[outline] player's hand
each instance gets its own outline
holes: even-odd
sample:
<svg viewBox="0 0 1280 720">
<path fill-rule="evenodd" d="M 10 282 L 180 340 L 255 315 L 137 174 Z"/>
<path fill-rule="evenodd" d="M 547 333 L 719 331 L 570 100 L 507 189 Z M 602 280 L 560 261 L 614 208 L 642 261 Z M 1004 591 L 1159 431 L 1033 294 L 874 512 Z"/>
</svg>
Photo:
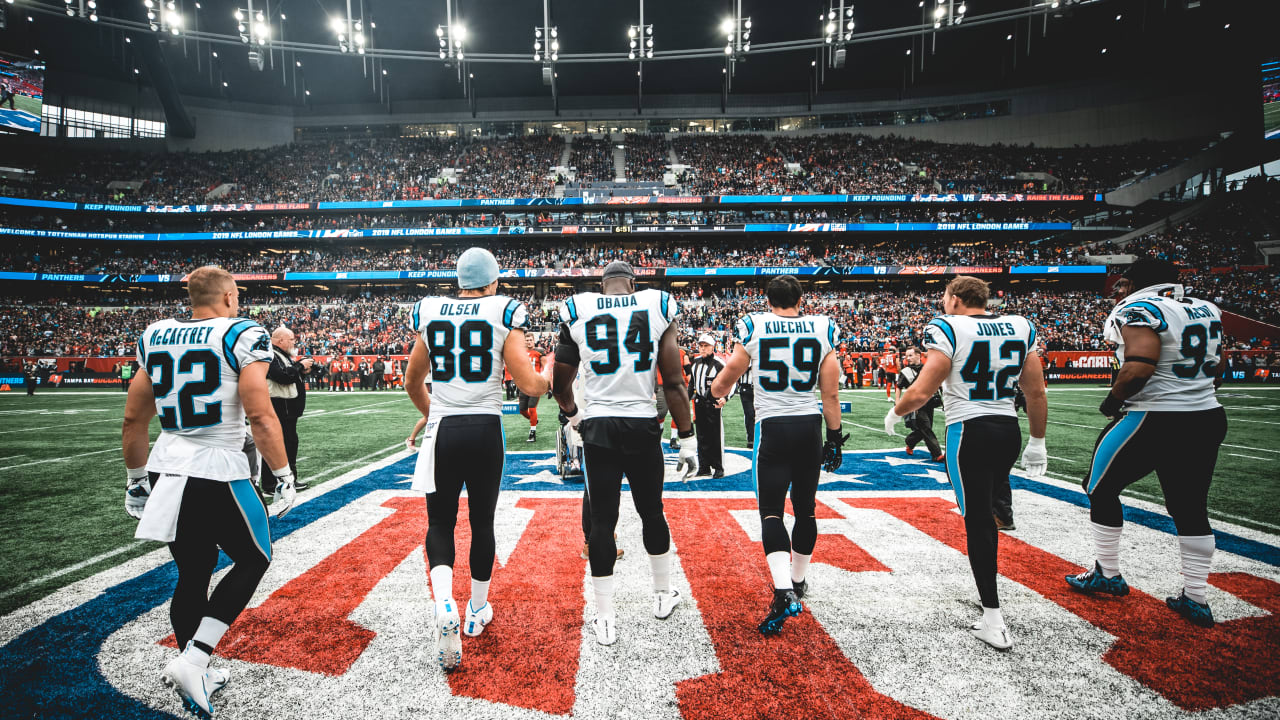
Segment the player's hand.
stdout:
<svg viewBox="0 0 1280 720">
<path fill-rule="evenodd" d="M 727 402 L 728 399 L 727 396 L 725 397 L 715 399 L 715 408 L 723 408 Z"/>
<path fill-rule="evenodd" d="M 842 448 L 846 441 L 850 438 L 849 434 L 845 433 L 839 428 L 833 430 L 828 428 L 826 432 L 826 439 L 823 449 L 823 460 L 822 469 L 827 472 L 834 472 L 841 467 L 843 459 Z"/>
<path fill-rule="evenodd" d="M 1100 413 L 1112 420 L 1118 419 L 1123 416 L 1124 412 L 1123 407 L 1125 401 L 1118 398 L 1109 391 L 1099 407 Z"/>
<path fill-rule="evenodd" d="M 1047 469 L 1047 452 L 1044 438 L 1030 437 L 1021 459 L 1022 467 L 1028 476 L 1035 477 L 1043 476 Z"/>
<path fill-rule="evenodd" d="M 694 476 L 698 469 L 697 442 L 696 435 L 685 438 L 680 438 L 680 446 L 676 471 L 678 476 L 685 481 Z"/>
<path fill-rule="evenodd" d="M 287 472 L 282 476 L 276 475 L 277 484 L 275 489 L 272 507 L 276 509 L 276 517 L 282 517 L 291 510 L 296 500 L 295 477 L 292 472 Z"/>
<path fill-rule="evenodd" d="M 895 411 L 896 404 L 895 406 L 890 408 L 884 420 L 884 428 L 886 433 L 891 436 L 896 436 L 897 434 L 894 429 L 901 416 L 897 415 Z"/>
<path fill-rule="evenodd" d="M 141 519 L 151 491 L 151 484 L 149 476 L 145 468 L 128 469 L 125 502 L 126 512 L 135 519 Z"/>
<path fill-rule="evenodd" d="M 407 449 L 411 452 L 416 452 L 418 449 L 415 444 L 415 439 L 412 435 L 406 439 L 405 444 Z"/>
</svg>

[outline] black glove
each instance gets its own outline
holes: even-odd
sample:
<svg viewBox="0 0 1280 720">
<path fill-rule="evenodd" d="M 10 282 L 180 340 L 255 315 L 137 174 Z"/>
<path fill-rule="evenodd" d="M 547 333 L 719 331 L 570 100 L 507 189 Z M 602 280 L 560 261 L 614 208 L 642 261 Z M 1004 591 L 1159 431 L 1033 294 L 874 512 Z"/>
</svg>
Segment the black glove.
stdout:
<svg viewBox="0 0 1280 720">
<path fill-rule="evenodd" d="M 1105 397 L 1099 407 L 1099 412 L 1109 419 L 1119 419 L 1124 413 L 1123 408 L 1124 400 L 1118 398 L 1113 394 L 1109 392 Z"/>
<path fill-rule="evenodd" d="M 840 429 L 826 429 L 826 441 L 823 448 L 823 460 L 822 469 L 828 472 L 833 472 L 841 467 L 843 459 L 842 452 L 842 445 L 851 437 Z"/>
<path fill-rule="evenodd" d="M 916 429 L 916 413 L 912 412 L 907 414 L 908 415 L 903 416 L 903 420 L 905 427 L 911 430 Z"/>
</svg>

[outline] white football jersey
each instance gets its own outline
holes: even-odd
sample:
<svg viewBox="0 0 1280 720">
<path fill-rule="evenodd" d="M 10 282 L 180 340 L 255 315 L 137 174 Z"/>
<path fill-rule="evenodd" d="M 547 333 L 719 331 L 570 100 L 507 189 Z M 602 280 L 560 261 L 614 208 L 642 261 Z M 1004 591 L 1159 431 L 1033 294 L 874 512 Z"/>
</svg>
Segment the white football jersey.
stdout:
<svg viewBox="0 0 1280 720">
<path fill-rule="evenodd" d="M 425 297 L 415 305 L 412 312 L 413 329 L 422 337 L 430 357 L 431 369 L 427 381 L 431 383 L 431 414 L 432 418 L 454 415 L 502 415 L 503 348 L 509 332 L 514 329 L 523 330 L 529 328 L 529 317 L 525 303 L 502 295 L 481 297 Z"/>
<path fill-rule="evenodd" d="M 579 373 L 583 379 L 583 418 L 604 417 L 656 418 L 655 378 L 660 337 L 679 315 L 679 304 L 666 292 L 650 288 L 626 295 L 606 295 L 598 293 L 578 293 L 562 303 L 560 309 L 561 320 L 579 351 Z"/>
<path fill-rule="evenodd" d="M 245 443 L 245 416 L 239 395 L 239 372 L 253 362 L 270 362 L 273 356 L 267 331 L 251 319 L 219 317 L 199 320 L 187 319 L 163 320 L 150 324 L 138 339 L 136 360 L 150 378 L 162 431 L 151 451 L 147 466 L 148 471 L 227 481 L 250 478 L 249 462 L 242 450 Z"/>
<path fill-rule="evenodd" d="M 1222 316 L 1219 307 L 1207 301 L 1183 296 L 1183 286 L 1168 284 L 1144 288 L 1120 301 L 1106 320 L 1104 335 L 1107 340 L 1117 344 L 1116 357 L 1123 364 L 1125 348 L 1121 331 L 1124 326 L 1148 327 L 1159 335 L 1161 344 L 1156 370 L 1139 392 L 1126 401 L 1125 408 L 1133 410 L 1194 411 L 1220 407 L 1213 383 L 1220 371 L 1222 334 Z"/>
<path fill-rule="evenodd" d="M 822 315 L 781 316 L 771 313 L 751 313 L 737 322 L 737 335 L 751 360 L 749 374 L 755 378 L 754 408 L 757 422 L 774 417 L 820 414 L 822 410 L 817 391 L 820 364 L 838 343 L 838 330 L 829 317 Z"/>
<path fill-rule="evenodd" d="M 936 317 L 924 329 L 924 348 L 939 351 L 951 359 L 951 370 L 942 385 L 945 417 L 947 425 L 984 416 L 1017 416 L 1014 404 L 1017 383 L 1025 360 L 1035 347 L 1037 331 L 1030 321 L 1019 315 L 947 315 Z"/>
</svg>

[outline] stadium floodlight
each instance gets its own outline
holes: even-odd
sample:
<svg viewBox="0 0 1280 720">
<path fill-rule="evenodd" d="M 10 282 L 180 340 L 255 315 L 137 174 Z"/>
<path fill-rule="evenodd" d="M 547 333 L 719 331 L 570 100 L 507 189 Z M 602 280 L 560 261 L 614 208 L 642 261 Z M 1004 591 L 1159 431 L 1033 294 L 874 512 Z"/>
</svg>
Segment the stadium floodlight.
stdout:
<svg viewBox="0 0 1280 720">
<path fill-rule="evenodd" d="M 554 26 L 535 27 L 533 47 L 534 51 L 533 60 L 544 65 L 544 79 L 547 71 L 551 68 L 551 63 L 558 62 L 558 53 L 560 46 L 558 39 L 558 27 Z M 544 35 L 546 40 L 544 44 Z"/>
<path fill-rule="evenodd" d="M 846 54 L 846 45 L 853 40 L 853 31 L 856 25 L 851 4 L 846 5 L 847 0 L 834 0 L 825 15 L 820 17 L 824 39 L 824 48 L 823 52 L 827 66 L 838 69 L 843 67 Z M 830 46 L 830 51 L 826 50 L 825 46 Z"/>
<path fill-rule="evenodd" d="M 628 60 L 641 60 L 653 58 L 655 43 L 652 24 L 642 25 L 635 25 L 629 26 L 627 34 L 629 39 L 628 44 Z"/>
</svg>

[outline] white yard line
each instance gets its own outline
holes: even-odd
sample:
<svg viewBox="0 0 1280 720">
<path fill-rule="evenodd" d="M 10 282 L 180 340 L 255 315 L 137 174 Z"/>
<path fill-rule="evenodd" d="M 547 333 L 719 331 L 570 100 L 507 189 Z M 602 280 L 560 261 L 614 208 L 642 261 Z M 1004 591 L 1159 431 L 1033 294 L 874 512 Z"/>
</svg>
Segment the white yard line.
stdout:
<svg viewBox="0 0 1280 720">
<path fill-rule="evenodd" d="M 15 587 L 0 593 L 0 599 L 3 599 L 62 576 L 92 565 L 107 559 L 126 552 L 145 544 L 143 540 L 130 543 L 53 572 L 23 583 Z"/>
<path fill-rule="evenodd" d="M 317 412 L 311 415 L 304 414 L 298 420 L 304 420 L 313 417 L 340 415 L 356 409 L 371 407 L 405 401 L 405 398 L 397 398 L 391 400 L 380 402 L 363 404 L 337 409 L 326 409 L 322 412 Z"/>
<path fill-rule="evenodd" d="M 1233 456 L 1252 459 L 1263 460 L 1273 460 L 1273 458 L 1268 458 L 1229 452 L 1224 454 Z"/>
<path fill-rule="evenodd" d="M 9 470 L 34 465 L 63 461 L 70 459 L 109 452 L 120 452 L 120 447 L 113 447 L 102 450 L 94 451 L 58 458 L 54 458 L 35 461 L 10 466 L 0 467 L 0 471 Z"/>
<path fill-rule="evenodd" d="M 1230 422 L 1238 422 L 1259 424 L 1276 425 L 1280 425 L 1280 422 L 1265 421 L 1259 420 L 1253 420 L 1238 418 L 1233 418 Z"/>
<path fill-rule="evenodd" d="M 884 434 L 884 428 L 876 428 L 864 425 L 846 420 L 841 421 L 845 424 L 850 425 L 861 428 L 870 430 L 874 432 Z"/>
<path fill-rule="evenodd" d="M 1268 449 L 1232 444 L 1223 443 L 1222 447 L 1229 447 L 1238 449 L 1242 449 L 1280 454 L 1280 450 Z"/>
<path fill-rule="evenodd" d="M 1061 457 L 1046 455 L 1047 458 L 1061 461 L 1074 464 L 1077 461 Z"/>
<path fill-rule="evenodd" d="M 9 434 L 13 433 L 35 431 L 47 429 L 58 429 L 73 426 L 106 422 L 122 422 L 123 418 L 110 418 L 72 423 L 68 423 L 60 425 L 33 427 L 10 430 L 0 431 L 0 434 Z"/>
<path fill-rule="evenodd" d="M 399 442 L 395 444 L 353 460 L 342 463 L 328 468 L 323 471 L 305 479 L 310 482 L 318 478 L 326 476 L 336 470 L 350 466 L 370 459 L 396 449 L 405 449 L 404 442 Z"/>
</svg>

